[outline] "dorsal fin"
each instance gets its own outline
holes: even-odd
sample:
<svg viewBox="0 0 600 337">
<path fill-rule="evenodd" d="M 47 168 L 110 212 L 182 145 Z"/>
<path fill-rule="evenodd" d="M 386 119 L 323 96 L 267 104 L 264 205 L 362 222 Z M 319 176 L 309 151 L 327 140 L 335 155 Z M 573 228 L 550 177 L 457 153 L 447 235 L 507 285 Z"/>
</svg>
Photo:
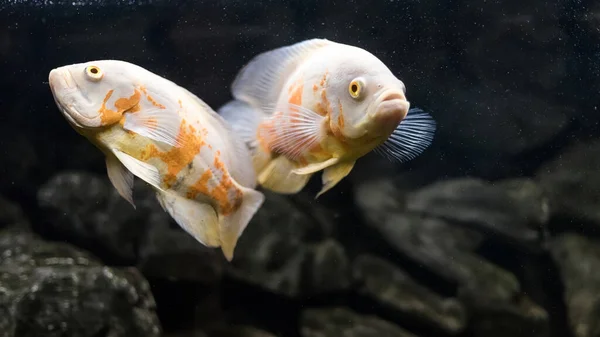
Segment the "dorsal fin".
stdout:
<svg viewBox="0 0 600 337">
<path fill-rule="evenodd" d="M 312 52 L 335 43 L 326 39 L 310 39 L 287 46 L 264 52 L 256 56 L 240 70 L 232 84 L 231 88 L 232 94 L 236 99 L 247 102 L 252 105 L 261 109 L 268 115 L 272 114 L 273 110 L 284 85 L 286 81 L 302 61 Z"/>
</svg>

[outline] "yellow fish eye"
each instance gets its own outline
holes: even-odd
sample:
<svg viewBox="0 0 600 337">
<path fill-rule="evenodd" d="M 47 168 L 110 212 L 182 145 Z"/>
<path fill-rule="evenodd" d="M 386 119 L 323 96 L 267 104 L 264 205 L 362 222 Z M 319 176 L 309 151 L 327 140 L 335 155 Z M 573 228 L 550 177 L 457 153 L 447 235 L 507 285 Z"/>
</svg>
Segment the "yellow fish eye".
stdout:
<svg viewBox="0 0 600 337">
<path fill-rule="evenodd" d="M 103 76 L 103 74 L 101 70 L 96 66 L 92 66 L 94 65 L 86 67 L 85 71 L 88 78 L 93 81 L 97 81 L 101 79 Z"/>
<path fill-rule="evenodd" d="M 359 79 L 352 80 L 348 88 L 349 92 L 350 95 L 354 98 L 359 98 L 362 91 L 363 86 L 363 82 Z"/>
</svg>

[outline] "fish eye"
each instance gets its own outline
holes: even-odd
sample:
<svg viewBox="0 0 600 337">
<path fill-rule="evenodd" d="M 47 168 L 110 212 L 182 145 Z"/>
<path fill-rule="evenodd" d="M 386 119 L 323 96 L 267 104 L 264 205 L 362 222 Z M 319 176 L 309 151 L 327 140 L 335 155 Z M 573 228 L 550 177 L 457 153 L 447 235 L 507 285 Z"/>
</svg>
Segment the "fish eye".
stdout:
<svg viewBox="0 0 600 337">
<path fill-rule="evenodd" d="M 364 86 L 364 82 L 362 79 L 358 78 L 350 82 L 348 89 L 351 96 L 351 97 L 356 99 L 360 97 L 362 91 Z"/>
<path fill-rule="evenodd" d="M 96 81 L 100 80 L 103 76 L 103 74 L 101 70 L 96 66 L 92 66 L 94 65 L 86 67 L 85 72 L 89 80 Z"/>
</svg>

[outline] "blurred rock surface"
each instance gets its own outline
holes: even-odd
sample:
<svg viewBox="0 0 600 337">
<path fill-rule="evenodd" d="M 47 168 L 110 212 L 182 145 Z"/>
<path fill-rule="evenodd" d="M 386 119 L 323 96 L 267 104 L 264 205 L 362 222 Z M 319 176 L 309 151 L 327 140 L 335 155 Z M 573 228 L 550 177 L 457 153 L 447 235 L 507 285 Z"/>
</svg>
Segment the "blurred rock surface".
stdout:
<svg viewBox="0 0 600 337">
<path fill-rule="evenodd" d="M 339 336 L 352 337 L 371 337 L 375 336 L 382 337 L 418 337 L 395 325 L 371 315 L 361 315 L 351 310 L 341 307 L 332 307 L 334 308 L 311 309 L 306 310 L 302 315 L 301 331 L 303 337 L 335 337 Z"/>
<path fill-rule="evenodd" d="M 21 229 L 7 229 L 0 232 L 0 330 L 3 336 L 11 337 L 42 336 L 101 336 L 144 337 L 161 336 L 161 326 L 155 313 L 155 304 L 148 283 L 135 269 L 105 267 L 89 254 L 67 244 L 46 242 L 34 235 Z"/>
<path fill-rule="evenodd" d="M 570 325 L 575 337 L 595 337 L 600 336 L 600 290 L 600 275 L 598 271 L 600 267 L 600 240 L 594 239 L 588 239 L 578 234 L 564 234 L 553 239 L 550 246 L 551 253 L 559 267 L 565 288 L 564 298 L 567 306 Z"/>
<path fill-rule="evenodd" d="M 222 273 L 222 260 L 219 256 L 220 251 L 206 248 L 176 225 L 159 204 L 151 188 L 137 178 L 134 187 L 134 199 L 136 210 L 122 198 L 110 183 L 108 177 L 82 172 L 64 172 L 53 177 L 41 187 L 38 193 L 38 201 L 45 213 L 46 226 L 65 237 L 83 247 L 88 247 L 120 264 L 136 264 L 147 277 L 189 280 L 211 284 L 219 281 Z"/>
<path fill-rule="evenodd" d="M 398 258 L 409 261 L 442 283 L 434 286 L 456 294 L 457 299 L 464 305 L 477 336 L 504 336 L 508 334 L 519 336 L 549 336 L 548 316 L 544 309 L 528 299 L 522 300 L 520 283 L 513 274 L 480 256 L 477 251 L 488 238 L 500 234 L 510 233 L 513 240 L 523 238 L 531 244 L 536 231 L 527 228 L 529 218 L 523 216 L 533 214 L 532 219 L 544 219 L 544 207 L 524 208 L 521 213 L 509 205 L 519 205 L 518 198 L 539 196 L 538 193 L 506 193 L 499 189 L 487 186 L 481 182 L 466 179 L 435 184 L 410 193 L 396 188 L 391 184 L 384 189 L 375 180 L 358 186 L 356 190 L 357 203 L 362 210 L 369 226 L 381 234 L 381 238 L 398 254 Z M 456 222 L 469 222 L 471 226 L 446 223 L 447 219 Z M 514 184 L 509 184 L 513 192 L 515 188 Z M 409 212 L 409 208 L 420 213 Z M 420 282 L 428 282 L 421 277 Z M 407 200 L 406 207 L 402 200 Z"/>
</svg>

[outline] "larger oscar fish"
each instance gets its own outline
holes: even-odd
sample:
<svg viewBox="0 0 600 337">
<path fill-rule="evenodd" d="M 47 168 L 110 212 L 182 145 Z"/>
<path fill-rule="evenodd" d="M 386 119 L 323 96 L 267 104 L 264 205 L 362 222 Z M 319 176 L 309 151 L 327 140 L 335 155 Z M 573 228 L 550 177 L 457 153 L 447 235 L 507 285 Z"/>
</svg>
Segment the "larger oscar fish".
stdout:
<svg viewBox="0 0 600 337">
<path fill-rule="evenodd" d="M 72 127 L 95 145 L 105 154 L 108 177 L 120 195 L 135 207 L 132 196 L 133 181 L 136 176 L 152 186 L 161 205 L 182 228 L 207 247 L 221 247 L 226 258 L 231 261 L 238 238 L 264 200 L 263 194 L 255 190 L 256 176 L 248 150 L 242 140 L 235 136 L 230 127 L 220 116 L 194 94 L 172 82 L 134 64 L 116 60 L 100 60 L 60 67 L 49 71 L 49 83 L 57 106 Z"/>
<path fill-rule="evenodd" d="M 419 109 L 411 109 L 406 97 L 406 86 L 377 57 L 363 49 L 323 39 L 312 39 L 262 53 L 253 58 L 237 75 L 231 89 L 234 99 L 220 108 L 219 112 L 243 138 L 251 150 L 259 184 L 275 192 L 290 194 L 298 192 L 305 186 L 312 174 L 323 170 L 322 178 L 323 186 L 317 197 L 330 189 L 350 173 L 357 159 L 373 150 L 395 161 L 402 162 L 415 158 L 431 144 L 436 127 L 435 121 L 426 113 Z"/>
</svg>

